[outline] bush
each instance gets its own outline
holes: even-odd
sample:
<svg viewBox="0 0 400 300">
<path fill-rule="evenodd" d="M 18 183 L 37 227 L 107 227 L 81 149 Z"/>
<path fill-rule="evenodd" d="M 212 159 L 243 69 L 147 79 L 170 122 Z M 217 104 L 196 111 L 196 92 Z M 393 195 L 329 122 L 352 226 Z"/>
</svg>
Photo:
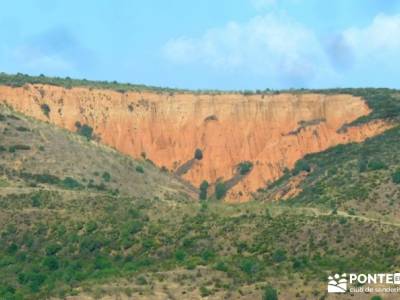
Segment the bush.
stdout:
<svg viewBox="0 0 400 300">
<path fill-rule="evenodd" d="M 75 123 L 75 125 L 77 129 L 77 133 L 85 137 L 89 140 L 93 138 L 93 128 L 88 125 L 84 124 L 82 125 L 79 121 Z"/>
<path fill-rule="evenodd" d="M 201 183 L 200 187 L 199 198 L 201 200 L 206 200 L 207 198 L 207 190 L 209 186 L 209 183 L 205 180 Z"/>
<path fill-rule="evenodd" d="M 80 188 L 81 186 L 81 184 L 76 180 L 70 177 L 66 177 L 62 182 L 62 186 L 63 186 L 68 189 L 73 189 Z"/>
<path fill-rule="evenodd" d="M 272 287 L 272 286 L 269 285 L 265 288 L 263 296 L 263 300 L 278 300 L 277 290 Z"/>
<path fill-rule="evenodd" d="M 46 247 L 46 255 L 51 256 L 55 255 L 58 252 L 63 248 L 58 244 L 50 244 L 50 245 Z"/>
<path fill-rule="evenodd" d="M 183 250 L 177 250 L 175 253 L 175 257 L 178 262 L 181 262 L 185 260 L 186 256 L 186 252 Z"/>
<path fill-rule="evenodd" d="M 388 167 L 381 161 L 377 160 L 373 160 L 368 163 L 368 169 L 371 170 L 380 170 L 385 169 Z"/>
<path fill-rule="evenodd" d="M 272 257 L 273 261 L 274 261 L 278 263 L 283 261 L 286 260 L 286 252 L 284 250 L 280 249 L 279 249 L 275 251 Z"/>
<path fill-rule="evenodd" d="M 102 175 L 102 177 L 105 182 L 109 182 L 111 180 L 111 176 L 110 173 L 106 172 L 105 171 Z"/>
<path fill-rule="evenodd" d="M 197 160 L 201 160 L 203 158 L 203 154 L 201 149 L 196 149 L 195 151 L 194 158 Z"/>
<path fill-rule="evenodd" d="M 253 163 L 248 161 L 244 161 L 246 162 L 241 162 L 239 165 L 239 169 L 240 175 L 244 175 L 248 173 L 252 170 L 253 166 Z"/>
<path fill-rule="evenodd" d="M 46 117 L 49 117 L 49 114 L 51 110 L 50 109 L 49 105 L 45 104 L 41 104 L 41 106 L 40 107 L 43 113 Z"/>
<path fill-rule="evenodd" d="M 293 175 L 295 175 L 300 174 L 298 173 L 305 171 L 305 172 L 309 172 L 311 171 L 311 167 L 307 161 L 303 160 L 299 160 L 295 165 L 295 167 L 293 171 Z"/>
<path fill-rule="evenodd" d="M 215 195 L 218 200 L 222 199 L 226 194 L 227 190 L 225 183 L 221 181 L 218 181 L 215 187 Z"/>
<path fill-rule="evenodd" d="M 392 176 L 392 181 L 397 184 L 400 184 L 400 169 L 399 169 L 395 171 Z"/>
<path fill-rule="evenodd" d="M 14 145 L 9 147 L 9 151 L 10 153 L 14 153 L 18 150 L 29 150 L 32 148 L 28 145 Z"/>
<path fill-rule="evenodd" d="M 59 263 L 58 259 L 54 256 L 47 256 L 43 261 L 43 266 L 47 267 L 50 271 L 53 271 L 58 269 L 59 267 Z"/>
<path fill-rule="evenodd" d="M 144 171 L 143 167 L 139 165 L 140 166 L 136 166 L 135 171 L 136 169 L 136 172 L 140 173 L 144 173 Z"/>
</svg>

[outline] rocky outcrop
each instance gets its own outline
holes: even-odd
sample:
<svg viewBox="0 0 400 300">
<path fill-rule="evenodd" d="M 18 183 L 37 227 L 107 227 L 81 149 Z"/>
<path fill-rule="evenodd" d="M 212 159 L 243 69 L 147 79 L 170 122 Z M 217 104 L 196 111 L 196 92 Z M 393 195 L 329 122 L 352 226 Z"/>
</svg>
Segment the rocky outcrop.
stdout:
<svg viewBox="0 0 400 300">
<path fill-rule="evenodd" d="M 193 158 L 194 149 L 199 148 L 203 150 L 203 159 L 197 162 L 182 176 L 197 187 L 204 179 L 211 183 L 215 182 L 220 178 L 227 180 L 234 176 L 236 166 L 243 161 L 251 161 L 254 166 L 251 172 L 230 190 L 227 197 L 227 201 L 243 201 L 249 198 L 250 193 L 282 175 L 284 169 L 293 167 L 296 161 L 309 153 L 318 152 L 341 143 L 358 142 L 382 132 L 390 126 L 383 122 L 377 121 L 356 127 L 349 127 L 344 131 L 339 129 L 361 116 L 369 114 L 370 110 L 362 99 L 348 95 L 298 94 L 256 95 L 225 94 L 211 95 L 206 94 L 139 92 L 120 93 L 116 91 L 84 88 L 67 89 L 60 87 L 45 85 L 28 85 L 18 88 L 0 86 L 0 102 L 5 102 L 20 112 L 76 132 L 76 121 L 91 126 L 95 134 L 102 142 L 136 158 L 145 156 L 159 166 L 174 171 L 180 166 Z"/>
</svg>

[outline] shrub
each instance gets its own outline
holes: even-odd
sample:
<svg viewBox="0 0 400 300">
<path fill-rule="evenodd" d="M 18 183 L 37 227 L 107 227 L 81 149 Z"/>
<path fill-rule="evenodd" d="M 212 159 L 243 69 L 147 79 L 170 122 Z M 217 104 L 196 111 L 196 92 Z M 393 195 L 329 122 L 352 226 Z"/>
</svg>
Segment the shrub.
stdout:
<svg viewBox="0 0 400 300">
<path fill-rule="evenodd" d="M 399 169 L 395 171 L 392 176 L 392 181 L 397 184 L 400 184 L 400 169 Z"/>
<path fill-rule="evenodd" d="M 240 269 L 249 276 L 253 274 L 257 271 L 257 267 L 258 263 L 256 260 L 249 258 L 245 259 L 240 263 Z"/>
<path fill-rule="evenodd" d="M 263 296 L 263 300 L 278 300 L 277 290 L 272 287 L 272 286 L 269 285 L 265 288 Z"/>
<path fill-rule="evenodd" d="M 14 153 L 18 150 L 29 150 L 32 148 L 28 145 L 21 145 L 17 144 L 19 145 L 14 145 L 9 147 L 9 151 L 10 153 Z"/>
<path fill-rule="evenodd" d="M 183 250 L 177 250 L 175 253 L 175 257 L 177 261 L 181 262 L 185 260 L 186 256 L 186 252 Z"/>
<path fill-rule="evenodd" d="M 307 161 L 303 160 L 299 160 L 295 165 L 295 167 L 293 171 L 293 175 L 295 175 L 300 174 L 298 173 L 305 171 L 305 172 L 309 172 L 311 171 L 311 167 Z"/>
<path fill-rule="evenodd" d="M 204 157 L 203 156 L 202 150 L 197 148 L 195 151 L 194 157 L 196 160 L 200 160 Z"/>
<path fill-rule="evenodd" d="M 29 128 L 27 128 L 23 126 L 19 126 L 15 128 L 17 129 L 15 130 L 22 132 L 26 132 L 30 131 Z"/>
<path fill-rule="evenodd" d="M 140 166 L 136 166 L 135 171 L 136 169 L 136 172 L 140 173 L 144 173 L 144 168 L 143 167 L 139 165 Z"/>
<path fill-rule="evenodd" d="M 239 165 L 239 171 L 241 175 L 244 175 L 248 173 L 252 170 L 253 166 L 253 163 L 249 161 L 244 161 L 246 162 L 241 162 Z"/>
<path fill-rule="evenodd" d="M 85 137 L 89 140 L 93 138 L 93 128 L 86 124 L 84 124 L 82 125 L 79 121 L 75 123 L 75 125 L 77 129 L 77 133 Z"/>
<path fill-rule="evenodd" d="M 109 172 L 104 172 L 102 175 L 102 177 L 105 182 L 109 182 L 111 180 L 111 176 Z"/>
<path fill-rule="evenodd" d="M 80 188 L 81 186 L 81 184 L 76 180 L 70 177 L 66 177 L 62 182 L 62 186 L 66 187 L 64 188 L 73 189 Z"/>
<path fill-rule="evenodd" d="M 278 263 L 283 261 L 286 260 L 286 252 L 284 250 L 280 249 L 279 249 L 275 251 L 272 257 L 273 261 L 274 261 Z"/>
<path fill-rule="evenodd" d="M 45 104 L 41 104 L 41 106 L 40 107 L 43 113 L 46 117 L 49 117 L 49 114 L 51 110 L 50 109 L 49 105 Z"/>
<path fill-rule="evenodd" d="M 96 230 L 97 228 L 97 223 L 94 221 L 89 221 L 86 225 L 85 227 L 86 231 L 86 232 L 90 233 Z"/>
<path fill-rule="evenodd" d="M 215 187 L 215 195 L 218 200 L 222 199 L 226 194 L 227 190 L 225 183 L 221 181 L 218 181 Z"/>
<path fill-rule="evenodd" d="M 62 247 L 58 244 L 51 244 L 46 247 L 46 253 L 48 256 L 52 256 L 54 255 L 62 249 Z"/>
<path fill-rule="evenodd" d="M 200 187 L 199 198 L 201 200 L 206 200 L 207 198 L 207 190 L 209 186 L 209 183 L 205 180 L 201 183 Z"/>
<path fill-rule="evenodd" d="M 58 259 L 54 256 L 47 256 L 43 261 L 43 265 L 49 269 L 51 271 L 57 270 L 59 267 L 59 263 Z"/>
<path fill-rule="evenodd" d="M 380 170 L 385 169 L 388 167 L 381 161 L 377 160 L 373 160 L 368 163 L 368 169 L 371 170 Z"/>
</svg>

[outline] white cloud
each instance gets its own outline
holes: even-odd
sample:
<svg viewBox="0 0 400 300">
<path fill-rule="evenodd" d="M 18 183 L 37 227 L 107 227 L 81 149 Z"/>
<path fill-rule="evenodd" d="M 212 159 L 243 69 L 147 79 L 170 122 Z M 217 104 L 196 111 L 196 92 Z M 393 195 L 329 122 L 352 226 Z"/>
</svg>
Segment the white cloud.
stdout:
<svg viewBox="0 0 400 300">
<path fill-rule="evenodd" d="M 168 41 L 164 46 L 164 54 L 171 62 L 179 64 L 188 64 L 211 67 L 215 70 L 222 70 L 221 74 L 250 74 L 258 78 L 262 78 L 275 86 L 295 87 L 304 86 L 326 86 L 375 84 L 378 73 L 389 72 L 396 72 L 400 67 L 400 15 L 391 15 L 378 14 L 366 27 L 351 27 L 339 32 L 321 37 L 313 30 L 291 19 L 286 15 L 274 12 L 263 16 L 257 16 L 243 23 L 230 22 L 221 27 L 208 30 L 198 37 L 179 37 Z M 378 81 L 381 86 L 383 81 Z"/>
<path fill-rule="evenodd" d="M 349 28 L 343 32 L 343 36 L 346 42 L 357 55 L 358 61 L 367 63 L 368 59 L 387 61 L 385 62 L 390 63 L 394 62 L 390 60 L 389 61 L 388 56 L 398 56 L 400 49 L 400 15 L 389 16 L 384 14 L 378 14 L 373 20 L 371 24 L 363 28 Z"/>
<path fill-rule="evenodd" d="M 291 20 L 285 15 L 268 14 L 264 16 L 257 16 L 244 23 L 230 22 L 220 28 L 210 29 L 198 38 L 181 37 L 168 41 L 164 48 L 164 52 L 167 58 L 176 63 L 198 63 L 207 65 L 215 68 L 229 70 L 244 70 L 253 72 L 257 74 L 279 74 L 283 80 L 289 80 L 295 82 L 301 82 L 312 78 L 319 72 L 324 73 L 329 72 L 327 60 L 318 40 L 313 32 L 304 26 Z"/>
</svg>

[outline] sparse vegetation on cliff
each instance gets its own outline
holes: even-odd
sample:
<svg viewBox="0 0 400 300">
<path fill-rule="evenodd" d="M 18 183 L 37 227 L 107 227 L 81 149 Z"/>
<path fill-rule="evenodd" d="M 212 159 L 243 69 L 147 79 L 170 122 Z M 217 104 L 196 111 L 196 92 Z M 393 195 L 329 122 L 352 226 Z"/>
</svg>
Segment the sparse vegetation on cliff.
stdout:
<svg viewBox="0 0 400 300">
<path fill-rule="evenodd" d="M 253 163 L 249 161 L 243 161 L 245 162 L 241 162 L 238 167 L 239 171 L 239 172 L 241 175 L 245 175 L 249 173 L 252 169 L 253 167 Z"/>
<path fill-rule="evenodd" d="M 77 133 L 85 137 L 89 140 L 93 138 L 93 128 L 86 124 L 84 124 L 82 125 L 79 121 L 75 123 L 75 125 L 77 129 Z"/>
<path fill-rule="evenodd" d="M 203 156 L 203 153 L 201 149 L 196 149 L 195 151 L 194 158 L 197 160 L 202 160 Z"/>
<path fill-rule="evenodd" d="M 222 181 L 218 181 L 215 186 L 215 196 L 217 200 L 219 200 L 225 197 L 227 190 L 225 183 Z"/>
<path fill-rule="evenodd" d="M 41 104 L 40 106 L 43 113 L 46 117 L 50 117 L 49 116 L 51 110 L 49 106 L 50 105 L 43 103 L 45 104 Z"/>
<path fill-rule="evenodd" d="M 209 185 L 208 181 L 204 180 L 200 185 L 199 199 L 202 200 L 206 200 L 207 198 L 207 192 Z"/>
</svg>

